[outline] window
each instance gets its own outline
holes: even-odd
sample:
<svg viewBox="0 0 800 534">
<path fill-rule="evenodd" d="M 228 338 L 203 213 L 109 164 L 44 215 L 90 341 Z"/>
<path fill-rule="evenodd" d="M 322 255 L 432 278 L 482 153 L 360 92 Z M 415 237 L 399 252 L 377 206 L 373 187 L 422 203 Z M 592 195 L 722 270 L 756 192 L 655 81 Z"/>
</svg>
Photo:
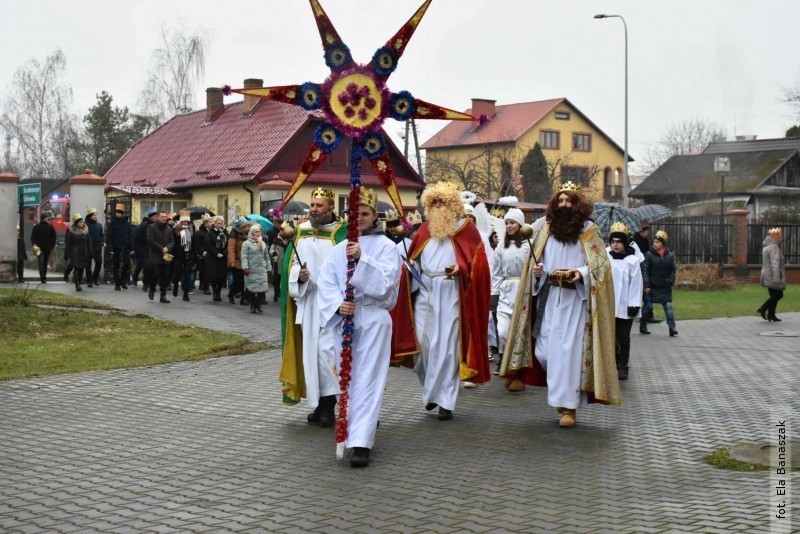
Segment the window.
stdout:
<svg viewBox="0 0 800 534">
<path fill-rule="evenodd" d="M 562 182 L 571 181 L 585 188 L 589 185 L 589 169 L 586 167 L 564 166 L 561 171 Z"/>
<path fill-rule="evenodd" d="M 349 200 L 349 195 L 339 195 L 338 203 L 339 213 L 342 216 L 346 217 L 348 208 Z"/>
<path fill-rule="evenodd" d="M 141 214 L 147 214 L 151 209 L 156 209 L 160 212 L 177 214 L 181 209 L 185 209 L 188 205 L 187 201 L 154 200 L 153 200 L 142 200 L 140 203 Z"/>
<path fill-rule="evenodd" d="M 573 150 L 578 151 L 582 151 L 587 152 L 591 151 L 591 134 L 579 133 L 573 133 Z"/>
<path fill-rule="evenodd" d="M 556 131 L 548 130 L 542 130 L 540 133 L 540 144 L 543 149 L 560 149 L 560 132 Z"/>
<path fill-rule="evenodd" d="M 568 112 L 560 111 L 556 111 L 555 114 L 555 119 L 560 120 L 569 120 L 570 118 L 570 113 Z"/>
</svg>

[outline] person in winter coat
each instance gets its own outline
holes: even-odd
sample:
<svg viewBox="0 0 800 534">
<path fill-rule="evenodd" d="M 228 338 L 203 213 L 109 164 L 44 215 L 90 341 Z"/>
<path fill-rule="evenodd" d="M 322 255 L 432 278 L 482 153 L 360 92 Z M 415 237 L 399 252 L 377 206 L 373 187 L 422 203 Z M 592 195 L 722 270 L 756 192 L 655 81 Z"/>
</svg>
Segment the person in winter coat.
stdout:
<svg viewBox="0 0 800 534">
<path fill-rule="evenodd" d="M 65 234 L 65 261 L 69 262 L 74 270 L 74 280 L 76 291 L 82 291 L 81 284 L 84 272 L 89 266 L 94 252 L 89 232 L 84 220 L 80 214 L 76 213 L 72 217 L 73 224 Z M 93 287 L 92 280 L 87 272 L 87 287 Z"/>
<path fill-rule="evenodd" d="M 192 277 L 195 267 L 196 254 L 194 247 L 194 226 L 191 222 L 189 212 L 182 212 L 178 223 L 173 227 L 174 239 L 174 243 L 172 253 L 174 257 L 173 262 L 173 296 L 177 297 L 180 284 L 180 289 L 183 293 L 182 301 L 190 302 L 189 295 L 189 291 L 193 283 Z"/>
<path fill-rule="evenodd" d="M 645 260 L 642 264 L 642 270 L 645 293 L 649 295 L 653 304 L 662 303 L 665 312 L 670 337 L 678 335 L 672 303 L 672 290 L 676 277 L 676 268 L 673 253 L 667 248 L 668 234 L 662 230 L 656 233 L 651 249 L 645 255 Z"/>
<path fill-rule="evenodd" d="M 639 313 L 642 305 L 643 283 L 642 273 L 639 260 L 631 243 L 628 229 L 622 222 L 616 222 L 611 226 L 607 251 L 611 265 L 615 299 L 616 362 L 619 380 L 628 380 L 629 370 L 630 346 L 630 333 L 634 319 Z"/>
<path fill-rule="evenodd" d="M 131 227 L 128 220 L 124 212 L 124 204 L 117 204 L 115 207 L 114 218 L 108 223 L 108 231 L 106 237 L 106 244 L 112 257 L 113 275 L 115 286 L 115 290 L 119 291 L 123 289 L 127 290 L 127 285 L 129 280 L 132 249 Z"/>
<path fill-rule="evenodd" d="M 235 296 L 241 292 L 240 305 L 247 305 L 247 299 L 241 262 L 241 250 L 244 243 L 248 238 L 248 233 L 250 225 L 246 218 L 240 217 L 236 222 L 229 236 L 227 257 L 228 267 L 232 272 L 233 276 L 233 283 L 229 289 L 228 299 L 231 304 L 235 304 Z"/>
<path fill-rule="evenodd" d="M 768 291 L 769 297 L 758 310 L 762 318 L 769 321 L 781 321 L 776 315 L 777 302 L 782 299 L 786 285 L 785 262 L 784 256 L 781 250 L 782 230 L 776 227 L 769 230 L 768 235 L 763 241 L 762 258 L 761 283 Z"/>
<path fill-rule="evenodd" d="M 260 225 L 252 224 L 248 232 L 248 239 L 243 243 L 241 251 L 241 262 L 244 278 L 244 286 L 250 297 L 250 313 L 262 313 L 261 303 L 265 302 L 265 294 L 269 286 L 268 272 L 270 265 L 270 259 L 267 246 L 263 239 Z"/>
<path fill-rule="evenodd" d="M 213 217 L 206 213 L 203 213 L 200 226 L 194 234 L 194 241 L 193 246 L 196 253 L 196 272 L 199 273 L 200 288 L 205 295 L 212 295 L 206 275 L 206 243 L 209 238 L 213 220 Z"/>
<path fill-rule="evenodd" d="M 97 221 L 97 210 L 94 208 L 88 208 L 85 220 L 92 242 L 93 254 L 86 273 L 87 279 L 92 281 L 94 285 L 99 286 L 99 278 L 100 272 L 103 262 L 103 248 L 105 239 L 103 225 Z M 92 270 L 92 263 L 94 266 Z"/>
<path fill-rule="evenodd" d="M 31 234 L 31 242 L 33 246 L 37 246 L 40 250 L 38 257 L 38 263 L 40 279 L 41 283 L 46 283 L 46 277 L 49 264 L 50 256 L 56 245 L 57 235 L 55 230 L 50 223 L 50 213 L 42 213 L 41 221 L 33 227 Z"/>
<path fill-rule="evenodd" d="M 150 271 L 151 281 L 150 279 L 148 298 L 153 301 L 157 281 L 159 286 L 161 303 L 169 303 L 167 296 L 167 288 L 170 279 L 171 253 L 174 241 L 172 228 L 168 225 L 166 213 L 158 213 L 158 221 L 147 228 L 147 235 L 148 251 L 147 266 Z"/>
<path fill-rule="evenodd" d="M 227 272 L 226 268 L 227 260 L 228 238 L 225 228 L 224 218 L 220 216 L 213 217 L 213 222 L 207 238 L 203 243 L 205 255 L 206 279 L 208 284 L 212 287 L 214 301 L 221 301 L 221 290 L 225 283 Z"/>
<path fill-rule="evenodd" d="M 147 266 L 148 253 L 147 234 L 147 230 L 150 225 L 155 223 L 158 212 L 157 210 L 151 210 L 138 226 L 134 229 L 132 238 L 136 263 L 132 277 L 134 287 L 138 284 L 139 273 L 142 273 L 142 277 L 143 291 L 147 291 L 150 284 L 149 270 Z"/>
<path fill-rule="evenodd" d="M 270 248 L 270 256 L 272 260 L 272 272 L 273 274 L 272 283 L 274 291 L 274 295 L 273 299 L 276 304 L 281 296 L 280 288 L 281 286 L 281 273 L 284 255 L 287 245 L 287 240 L 282 237 L 281 232 L 273 238 Z M 281 229 L 283 229 L 284 225 L 289 225 L 290 223 L 286 222 L 281 225 Z"/>
</svg>

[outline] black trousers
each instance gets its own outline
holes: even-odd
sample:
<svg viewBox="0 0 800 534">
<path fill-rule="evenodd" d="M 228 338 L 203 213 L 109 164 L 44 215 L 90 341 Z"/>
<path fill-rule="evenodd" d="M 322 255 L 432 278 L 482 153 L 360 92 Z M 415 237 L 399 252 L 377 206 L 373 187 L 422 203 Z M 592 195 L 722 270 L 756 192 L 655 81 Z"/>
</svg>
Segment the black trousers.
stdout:
<svg viewBox="0 0 800 534">
<path fill-rule="evenodd" d="M 79 288 L 82 282 L 84 272 L 84 268 L 74 268 L 74 278 L 75 288 Z M 71 265 L 70 268 L 72 269 Z"/>
<path fill-rule="evenodd" d="M 622 367 L 627 368 L 629 363 L 630 351 L 630 334 L 634 319 L 632 318 L 627 319 L 615 318 L 616 334 L 616 364 L 618 368 Z"/>
<path fill-rule="evenodd" d="M 24 280 L 24 270 L 25 260 L 21 258 L 18 258 L 17 261 L 16 267 L 17 277 L 17 281 L 19 282 L 23 282 Z"/>
<path fill-rule="evenodd" d="M 50 256 L 53 250 L 51 249 L 42 248 L 38 257 L 38 264 L 40 277 L 40 281 L 43 282 L 46 280 L 47 273 L 49 261 Z"/>
<path fill-rule="evenodd" d="M 768 289 L 769 297 L 762 305 L 762 309 L 765 310 L 768 317 L 775 317 L 776 309 L 779 299 L 780 301 L 783 297 L 784 290 L 772 289 Z"/>
<path fill-rule="evenodd" d="M 148 284 L 153 291 L 157 281 L 161 296 L 166 296 L 168 286 L 170 282 L 171 268 L 171 264 L 159 264 L 157 265 L 148 265 L 145 271 L 145 275 L 150 270 L 150 279 Z"/>
<path fill-rule="evenodd" d="M 103 251 L 101 246 L 99 250 L 94 252 L 92 256 L 90 256 L 88 264 L 86 271 L 87 275 L 87 281 L 90 282 L 99 284 L 99 276 L 103 261 Z M 92 264 L 94 264 L 94 268 L 92 268 Z"/>
<path fill-rule="evenodd" d="M 127 285 L 129 280 L 130 270 L 130 251 L 127 249 L 113 250 L 113 260 L 112 264 L 113 270 L 113 277 L 115 286 Z"/>
<path fill-rule="evenodd" d="M 244 274 L 242 269 L 233 268 L 231 271 L 233 275 L 233 283 L 230 289 L 229 293 L 229 297 L 237 294 L 242 293 L 242 299 L 245 299 L 244 288 Z"/>
</svg>

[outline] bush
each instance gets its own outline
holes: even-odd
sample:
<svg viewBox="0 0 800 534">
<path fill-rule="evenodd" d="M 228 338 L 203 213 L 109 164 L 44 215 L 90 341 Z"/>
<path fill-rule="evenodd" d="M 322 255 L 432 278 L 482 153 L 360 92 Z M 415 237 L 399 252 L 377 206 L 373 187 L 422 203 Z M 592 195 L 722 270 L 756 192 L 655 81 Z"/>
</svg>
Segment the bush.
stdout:
<svg viewBox="0 0 800 534">
<path fill-rule="evenodd" d="M 735 289 L 735 281 L 723 278 L 719 278 L 719 267 L 715 264 L 687 264 L 687 265 L 677 265 L 676 282 L 676 286 L 685 289 L 690 289 L 700 291 L 711 291 L 730 290 Z"/>
</svg>

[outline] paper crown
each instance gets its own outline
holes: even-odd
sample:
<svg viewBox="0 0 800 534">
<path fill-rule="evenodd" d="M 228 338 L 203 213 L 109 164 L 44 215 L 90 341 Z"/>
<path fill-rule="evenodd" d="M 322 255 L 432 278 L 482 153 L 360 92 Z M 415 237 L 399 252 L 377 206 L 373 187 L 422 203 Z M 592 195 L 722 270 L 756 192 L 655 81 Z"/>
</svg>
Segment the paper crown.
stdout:
<svg viewBox="0 0 800 534">
<path fill-rule="evenodd" d="M 180 221 L 186 222 L 190 222 L 191 220 L 191 215 L 189 211 L 187 210 L 182 210 L 178 213 L 180 213 Z"/>
<path fill-rule="evenodd" d="M 115 211 L 125 212 L 125 205 L 121 203 L 117 203 L 115 206 Z"/>
<path fill-rule="evenodd" d="M 377 212 L 377 201 L 378 203 L 377 195 L 374 189 L 362 187 L 361 186 L 360 204 L 367 205 Z"/>
<path fill-rule="evenodd" d="M 82 219 L 83 219 L 82 215 L 79 213 L 74 213 L 71 218 L 73 223 L 73 224 Z"/>
<path fill-rule="evenodd" d="M 629 231 L 628 227 L 624 223 L 617 221 L 611 225 L 610 230 L 610 234 L 619 233 L 623 234 L 628 235 Z"/>
<path fill-rule="evenodd" d="M 504 218 L 506 214 L 506 210 L 500 207 L 496 206 L 490 211 L 490 215 L 491 215 L 498 218 Z"/>
<path fill-rule="evenodd" d="M 421 224 L 422 224 L 422 217 L 421 213 L 417 210 L 414 211 L 407 216 L 407 222 L 411 223 L 412 225 Z"/>
<path fill-rule="evenodd" d="M 319 187 L 314 189 L 311 194 L 311 198 L 323 198 L 329 200 L 333 202 L 335 201 L 335 194 L 333 190 Z"/>
<path fill-rule="evenodd" d="M 97 209 L 95 208 L 87 208 L 86 215 L 87 217 L 93 214 L 95 214 L 97 213 Z"/>
<path fill-rule="evenodd" d="M 582 192 L 582 186 L 571 181 L 567 181 L 560 184 L 556 189 L 555 193 L 561 193 L 567 191 Z"/>
<path fill-rule="evenodd" d="M 385 212 L 385 223 L 387 228 L 392 228 L 398 226 L 401 224 L 398 212 L 394 209 L 390 209 Z"/>
<path fill-rule="evenodd" d="M 659 230 L 656 234 L 655 239 L 659 239 L 665 243 L 668 241 L 669 237 L 666 231 L 662 230 Z"/>
<path fill-rule="evenodd" d="M 775 227 L 768 230 L 768 235 L 773 238 L 782 238 L 782 229 L 778 227 Z"/>
</svg>

